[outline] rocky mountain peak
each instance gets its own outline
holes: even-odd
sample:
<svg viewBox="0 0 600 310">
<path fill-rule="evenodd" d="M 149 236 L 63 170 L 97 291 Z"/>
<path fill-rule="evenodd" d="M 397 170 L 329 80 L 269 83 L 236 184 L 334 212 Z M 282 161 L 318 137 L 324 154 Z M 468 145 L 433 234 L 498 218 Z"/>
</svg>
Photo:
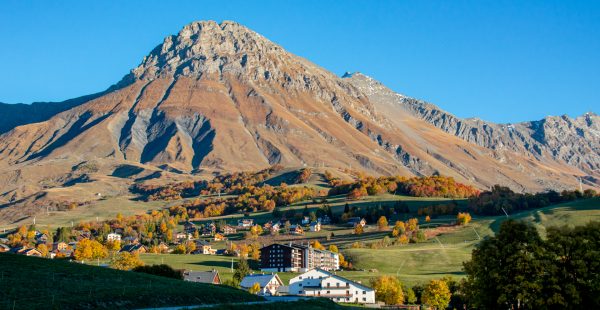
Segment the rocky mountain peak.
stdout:
<svg viewBox="0 0 600 310">
<path fill-rule="evenodd" d="M 176 35 L 169 36 L 148 55 L 143 60 L 139 66 L 132 70 L 130 75 L 126 78 L 136 80 L 152 80 L 160 77 L 189 76 L 199 76 L 206 74 L 230 72 L 237 74 L 250 71 L 261 65 L 267 65 L 268 59 L 289 58 L 282 48 L 255 32 L 235 22 L 225 21 L 219 24 L 213 21 L 197 21 L 187 25 Z"/>
</svg>

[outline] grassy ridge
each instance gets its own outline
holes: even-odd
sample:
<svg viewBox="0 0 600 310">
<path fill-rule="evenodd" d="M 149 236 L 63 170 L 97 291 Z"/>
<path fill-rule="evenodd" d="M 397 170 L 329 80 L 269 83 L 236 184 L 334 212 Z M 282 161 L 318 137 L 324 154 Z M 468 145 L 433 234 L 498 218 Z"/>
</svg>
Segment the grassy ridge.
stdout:
<svg viewBox="0 0 600 310">
<path fill-rule="evenodd" d="M 228 287 L 194 283 L 132 272 L 126 272 L 57 260 L 53 260 L 9 254 L 0 254 L 0 309 L 79 309 L 86 308 L 125 309 L 151 307 L 184 305 L 215 304 L 234 302 L 258 301 L 262 298 Z"/>
<path fill-rule="evenodd" d="M 440 278 L 446 276 L 463 277 L 462 263 L 470 259 L 472 250 L 481 238 L 492 235 L 498 230 L 501 223 L 507 219 L 505 216 L 475 218 L 468 226 L 459 228 L 453 232 L 441 235 L 425 243 L 402 246 L 396 246 L 380 249 L 348 249 L 344 252 L 355 261 L 354 267 L 367 270 L 376 268 L 377 272 L 355 272 L 348 275 L 351 279 L 366 281 L 373 277 L 383 274 L 397 275 L 402 281 L 408 284 L 422 283 L 433 278 Z M 518 219 L 533 223 L 544 236 L 547 227 L 554 226 L 569 225 L 573 226 L 586 224 L 590 221 L 600 221 L 600 199 L 595 198 L 586 200 L 576 201 L 510 215 L 511 219 Z M 453 221 L 454 217 L 441 217 L 432 221 L 432 223 L 441 223 Z"/>
</svg>

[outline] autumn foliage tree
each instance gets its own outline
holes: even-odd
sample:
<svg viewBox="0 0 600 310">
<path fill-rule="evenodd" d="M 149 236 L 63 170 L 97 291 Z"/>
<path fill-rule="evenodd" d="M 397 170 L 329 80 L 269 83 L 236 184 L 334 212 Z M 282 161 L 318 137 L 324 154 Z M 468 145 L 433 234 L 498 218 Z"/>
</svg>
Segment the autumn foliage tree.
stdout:
<svg viewBox="0 0 600 310">
<path fill-rule="evenodd" d="M 319 250 L 325 250 L 325 247 L 317 240 L 311 242 L 312 247 Z"/>
<path fill-rule="evenodd" d="M 371 281 L 371 286 L 375 289 L 376 295 L 376 299 L 383 302 L 387 305 L 398 305 L 404 303 L 404 293 L 402 289 L 402 284 L 399 279 L 393 276 L 380 276 Z"/>
<path fill-rule="evenodd" d="M 258 283 L 254 283 L 248 290 L 249 293 L 252 294 L 258 294 L 260 292 L 261 288 L 260 284 Z"/>
<path fill-rule="evenodd" d="M 394 226 L 393 230 L 392 231 L 392 236 L 394 237 L 398 237 L 404 235 L 406 231 L 405 223 L 402 221 L 397 221 Z"/>
<path fill-rule="evenodd" d="M 446 282 L 440 279 L 441 280 L 432 280 L 428 283 L 423 292 L 421 298 L 421 302 L 433 308 L 438 310 L 442 309 L 446 309 L 450 301 L 451 297 L 451 293 Z"/>
<path fill-rule="evenodd" d="M 388 229 L 388 222 L 386 217 L 385 216 L 381 216 L 378 220 L 377 223 L 378 229 L 381 231 Z"/>
<path fill-rule="evenodd" d="M 457 216 L 457 223 L 460 225 L 467 225 L 471 220 L 472 219 L 470 214 L 467 212 L 459 212 Z"/>
<path fill-rule="evenodd" d="M 110 266 L 115 269 L 122 270 L 130 270 L 135 268 L 139 266 L 143 266 L 144 262 L 140 259 L 138 254 L 136 253 L 122 252 L 115 256 L 111 261 Z"/>
<path fill-rule="evenodd" d="M 358 224 L 354 227 L 354 234 L 355 234 L 359 235 L 364 233 L 364 227 L 362 225 Z"/>
<path fill-rule="evenodd" d="M 99 242 L 95 240 L 86 239 L 82 239 L 77 245 L 76 250 L 75 248 L 74 255 L 76 260 L 85 260 L 106 258 L 108 255 L 108 250 Z"/>
</svg>

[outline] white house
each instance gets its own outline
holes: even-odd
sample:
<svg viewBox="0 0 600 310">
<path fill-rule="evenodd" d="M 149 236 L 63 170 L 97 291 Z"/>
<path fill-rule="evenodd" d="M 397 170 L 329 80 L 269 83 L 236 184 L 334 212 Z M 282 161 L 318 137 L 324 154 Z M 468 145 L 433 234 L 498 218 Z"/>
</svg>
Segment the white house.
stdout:
<svg viewBox="0 0 600 310">
<path fill-rule="evenodd" d="M 327 298 L 335 302 L 355 302 L 365 304 L 371 304 L 375 303 L 375 290 L 359 283 L 355 282 L 319 268 L 315 268 L 291 279 L 289 283 L 289 294 L 294 295 Z"/>
<path fill-rule="evenodd" d="M 310 231 L 313 232 L 317 232 L 321 230 L 321 223 L 315 221 L 310 224 Z"/>
<path fill-rule="evenodd" d="M 257 282 L 260 286 L 260 290 L 258 295 L 263 296 L 272 296 L 276 295 L 279 288 L 284 285 L 282 281 L 277 274 L 252 274 L 243 278 L 240 284 L 240 288 L 247 290 L 253 286 Z"/>
<path fill-rule="evenodd" d="M 121 239 L 121 235 L 116 233 L 109 233 L 107 236 L 107 241 L 120 241 Z"/>
<path fill-rule="evenodd" d="M 254 225 L 254 223 L 253 219 L 241 219 L 239 220 L 238 221 L 238 227 L 242 227 L 245 228 L 250 227 Z"/>
</svg>

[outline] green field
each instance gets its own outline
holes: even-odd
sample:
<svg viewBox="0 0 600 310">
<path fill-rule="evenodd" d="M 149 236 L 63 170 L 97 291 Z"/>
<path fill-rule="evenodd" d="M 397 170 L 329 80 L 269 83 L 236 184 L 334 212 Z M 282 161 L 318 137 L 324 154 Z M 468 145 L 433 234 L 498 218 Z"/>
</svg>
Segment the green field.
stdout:
<svg viewBox="0 0 600 310">
<path fill-rule="evenodd" d="M 9 254 L 0 254 L 0 309 L 99 309 L 117 309 L 165 306 L 175 306 L 207 304 L 217 304 L 235 302 L 258 301 L 262 298 L 229 287 L 195 283 L 138 273 L 121 271 L 105 268 L 85 265 L 59 260 L 54 260 Z"/>
<path fill-rule="evenodd" d="M 500 223 L 506 220 L 506 216 L 475 218 L 470 224 L 451 233 L 441 235 L 424 243 L 390 247 L 381 249 L 347 249 L 343 252 L 355 261 L 354 267 L 367 270 L 376 268 L 377 272 L 355 272 L 348 275 L 351 279 L 367 281 L 372 277 L 382 274 L 391 274 L 396 275 L 404 282 L 408 284 L 421 283 L 433 278 L 438 278 L 447 276 L 460 277 L 464 276 L 462 269 L 462 263 L 470 259 L 472 250 L 481 238 L 492 235 L 499 229 Z M 512 215 L 508 218 L 523 220 L 534 224 L 543 236 L 547 227 L 565 225 L 583 225 L 590 221 L 600 221 L 600 198 L 566 203 L 531 211 L 526 211 Z M 432 223 L 436 222 L 452 221 L 452 218 L 445 217 L 432 221 Z"/>
</svg>

